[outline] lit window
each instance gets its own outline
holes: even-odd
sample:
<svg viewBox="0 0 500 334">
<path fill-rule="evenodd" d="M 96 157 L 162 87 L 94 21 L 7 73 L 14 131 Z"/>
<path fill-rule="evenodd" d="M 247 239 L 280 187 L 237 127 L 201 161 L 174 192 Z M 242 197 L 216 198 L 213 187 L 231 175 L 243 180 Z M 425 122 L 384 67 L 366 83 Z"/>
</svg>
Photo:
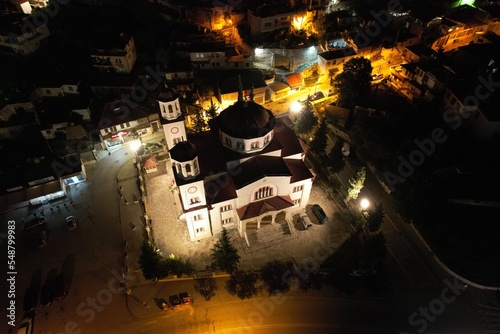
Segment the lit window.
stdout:
<svg viewBox="0 0 500 334">
<path fill-rule="evenodd" d="M 259 143 L 258 142 L 254 142 L 252 143 L 251 144 L 251 148 L 254 149 L 259 148 Z"/>
</svg>

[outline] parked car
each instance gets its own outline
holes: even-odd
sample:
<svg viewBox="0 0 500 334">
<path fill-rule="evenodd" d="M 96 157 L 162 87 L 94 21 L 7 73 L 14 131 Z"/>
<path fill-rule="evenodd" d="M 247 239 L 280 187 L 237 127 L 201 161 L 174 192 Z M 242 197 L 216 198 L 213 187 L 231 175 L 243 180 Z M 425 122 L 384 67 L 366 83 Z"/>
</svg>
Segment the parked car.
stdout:
<svg viewBox="0 0 500 334">
<path fill-rule="evenodd" d="M 312 210 L 318 219 L 319 223 L 322 224 L 326 223 L 328 222 L 328 218 L 325 213 L 323 209 L 317 204 L 316 204 L 312 206 Z"/>
<path fill-rule="evenodd" d="M 68 292 L 69 288 L 69 283 L 66 275 L 64 274 L 60 274 L 55 277 L 54 282 L 54 300 L 61 300 L 65 298 Z"/>
<path fill-rule="evenodd" d="M 75 216 L 68 216 L 67 218 L 66 216 L 67 227 L 69 231 L 72 231 L 76 229 L 77 227 L 77 223 L 75 218 L 73 217 Z"/>
<path fill-rule="evenodd" d="M 173 295 L 169 296 L 169 302 L 172 307 L 179 306 L 181 305 L 181 301 L 178 295 Z"/>
<path fill-rule="evenodd" d="M 37 237 L 37 246 L 38 248 L 42 248 L 46 246 L 47 242 L 47 235 L 46 231 L 43 231 L 39 233 Z"/>
<path fill-rule="evenodd" d="M 315 101 L 321 99 L 325 97 L 323 93 L 324 92 L 319 91 L 313 94 L 308 96 L 309 101 Z"/>
<path fill-rule="evenodd" d="M 46 221 L 44 217 L 36 217 L 26 222 L 23 226 L 24 231 L 32 229 L 38 226 L 41 226 L 46 224 Z"/>
<path fill-rule="evenodd" d="M 299 215 L 299 222 L 303 225 L 305 229 L 309 229 L 313 227 L 313 225 L 310 219 L 306 213 L 304 212 Z"/>
<path fill-rule="evenodd" d="M 189 304 L 191 303 L 191 299 L 189 294 L 186 292 L 181 292 L 180 294 L 179 292 L 179 297 L 181 301 L 182 304 Z"/>
<path fill-rule="evenodd" d="M 22 319 L 20 324 L 18 327 L 18 334 L 32 334 L 33 332 L 33 316 L 30 312 L 30 314 L 25 314 Z"/>
</svg>

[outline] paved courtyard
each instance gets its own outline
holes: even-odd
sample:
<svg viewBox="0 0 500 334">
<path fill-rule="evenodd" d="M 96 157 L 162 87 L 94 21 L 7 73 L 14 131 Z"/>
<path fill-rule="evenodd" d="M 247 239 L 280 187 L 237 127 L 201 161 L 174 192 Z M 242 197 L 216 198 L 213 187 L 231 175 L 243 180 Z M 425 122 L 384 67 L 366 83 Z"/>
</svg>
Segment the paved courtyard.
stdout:
<svg viewBox="0 0 500 334">
<path fill-rule="evenodd" d="M 249 246 L 244 238 L 240 237 L 236 227 L 230 230 L 230 236 L 241 257 L 240 264 L 241 269 L 258 269 L 265 263 L 273 259 L 293 260 L 297 263 L 314 262 L 318 264 L 336 249 L 349 235 L 349 228 L 333 216 L 338 210 L 334 203 L 321 188 L 314 184 L 310 198 L 309 204 L 319 204 L 323 207 L 329 218 L 329 223 L 322 225 L 318 224 L 308 205 L 307 211 L 314 225 L 312 229 L 306 230 L 298 223 L 295 215 L 291 223 L 279 218 L 275 224 L 262 224 L 260 229 L 247 229 Z M 204 270 L 210 262 L 210 250 L 217 239 L 217 235 L 200 241 L 191 242 L 185 221 L 179 218 L 180 212 L 173 193 L 170 188 L 172 181 L 171 171 L 165 162 L 160 162 L 157 172 L 148 174 L 146 178 L 147 196 L 146 203 L 148 216 L 152 221 L 153 236 L 157 246 L 162 252 L 164 256 L 175 254 L 185 260 L 189 259 L 195 266 L 197 270 Z"/>
</svg>

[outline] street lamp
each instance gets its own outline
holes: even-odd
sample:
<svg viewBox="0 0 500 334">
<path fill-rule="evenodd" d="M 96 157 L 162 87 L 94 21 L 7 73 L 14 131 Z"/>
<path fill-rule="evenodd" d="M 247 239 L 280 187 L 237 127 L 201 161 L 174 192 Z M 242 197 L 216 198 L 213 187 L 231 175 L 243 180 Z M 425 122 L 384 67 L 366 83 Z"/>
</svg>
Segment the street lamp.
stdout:
<svg viewBox="0 0 500 334">
<path fill-rule="evenodd" d="M 142 145 L 140 141 L 139 140 L 136 140 L 132 141 L 130 145 L 131 145 L 132 150 L 133 150 L 136 154 L 138 150 L 141 146 Z"/>
<path fill-rule="evenodd" d="M 290 109 L 292 112 L 297 113 L 301 111 L 303 106 L 302 105 L 300 102 L 296 101 L 291 104 Z"/>
<path fill-rule="evenodd" d="M 368 210 L 367 209 L 370 205 L 370 203 L 368 199 L 364 198 L 360 201 L 361 210 L 364 211 Z"/>
</svg>

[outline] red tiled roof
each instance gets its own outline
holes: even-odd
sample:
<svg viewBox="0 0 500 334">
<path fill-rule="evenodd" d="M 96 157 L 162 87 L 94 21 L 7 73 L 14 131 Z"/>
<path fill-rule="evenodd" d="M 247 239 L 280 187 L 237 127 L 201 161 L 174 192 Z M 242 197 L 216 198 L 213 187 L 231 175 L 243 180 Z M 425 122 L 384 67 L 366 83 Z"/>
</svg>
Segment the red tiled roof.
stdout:
<svg viewBox="0 0 500 334">
<path fill-rule="evenodd" d="M 292 73 L 285 76 L 287 83 L 292 87 L 298 86 L 302 85 L 303 81 L 303 80 L 300 74 L 296 73 Z"/>
<path fill-rule="evenodd" d="M 241 221 L 242 220 L 245 220 L 260 216 L 262 214 L 274 211 L 279 211 L 294 205 L 290 197 L 288 196 L 277 196 L 251 203 L 236 210 Z"/>
<path fill-rule="evenodd" d="M 152 156 L 148 158 L 144 160 L 143 159 L 143 164 L 145 168 L 151 167 L 155 167 L 157 165 L 157 161 L 155 156 Z"/>
</svg>

